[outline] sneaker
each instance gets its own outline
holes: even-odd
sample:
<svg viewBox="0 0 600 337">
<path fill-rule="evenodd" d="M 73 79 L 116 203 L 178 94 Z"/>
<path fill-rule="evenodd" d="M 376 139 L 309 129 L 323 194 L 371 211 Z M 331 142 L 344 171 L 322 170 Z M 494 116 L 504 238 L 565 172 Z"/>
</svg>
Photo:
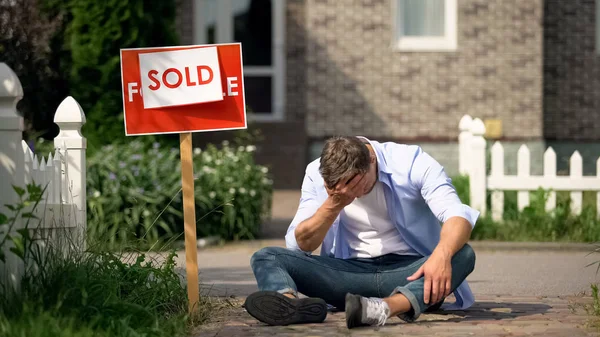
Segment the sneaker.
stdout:
<svg viewBox="0 0 600 337">
<path fill-rule="evenodd" d="M 319 298 L 290 298 L 275 291 L 258 291 L 248 296 L 245 302 L 245 308 L 250 315 L 262 322 L 271 325 L 282 325 L 312 323 L 320 323 L 325 320 L 327 313 L 327 306 L 325 301 Z"/>
<path fill-rule="evenodd" d="M 355 327 L 366 326 L 383 326 L 389 316 L 390 312 L 389 306 L 381 298 L 368 298 L 352 294 L 347 294 L 345 300 L 346 321 L 348 329 L 351 329 Z"/>
</svg>

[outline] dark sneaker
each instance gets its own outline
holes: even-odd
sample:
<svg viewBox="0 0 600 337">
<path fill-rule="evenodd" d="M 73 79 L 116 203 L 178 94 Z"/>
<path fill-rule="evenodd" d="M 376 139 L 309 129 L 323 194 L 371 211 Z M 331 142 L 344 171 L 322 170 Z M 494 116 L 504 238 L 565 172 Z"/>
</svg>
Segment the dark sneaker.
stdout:
<svg viewBox="0 0 600 337">
<path fill-rule="evenodd" d="M 346 294 L 345 303 L 346 322 L 348 329 L 364 326 L 383 326 L 385 323 L 390 313 L 390 310 L 386 303 L 380 298 L 368 298 L 352 294 Z"/>
<path fill-rule="evenodd" d="M 251 316 L 262 322 L 271 325 L 282 325 L 312 323 L 320 323 L 325 320 L 327 313 L 327 306 L 325 301 L 319 298 L 290 298 L 275 291 L 258 291 L 248 296 L 245 302 L 245 308 Z"/>
</svg>

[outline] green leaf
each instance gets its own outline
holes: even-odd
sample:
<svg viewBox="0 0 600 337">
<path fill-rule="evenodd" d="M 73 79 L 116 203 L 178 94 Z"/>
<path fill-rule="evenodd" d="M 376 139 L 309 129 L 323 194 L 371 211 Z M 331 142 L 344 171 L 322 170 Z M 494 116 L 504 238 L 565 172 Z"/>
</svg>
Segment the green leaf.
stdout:
<svg viewBox="0 0 600 337">
<path fill-rule="evenodd" d="M 2 213 L 0 213 L 0 225 L 3 225 L 8 223 L 8 217 Z"/>
<path fill-rule="evenodd" d="M 27 228 L 23 228 L 16 231 L 26 240 L 24 241 L 29 241 L 30 239 L 30 233 L 28 229 Z"/>
<path fill-rule="evenodd" d="M 17 210 L 17 207 L 13 206 L 15 205 L 5 204 L 5 207 L 14 212 Z"/>
<path fill-rule="evenodd" d="M 21 197 L 26 193 L 25 189 L 22 188 L 14 185 L 13 184 L 13 188 L 17 194 Z"/>
<path fill-rule="evenodd" d="M 6 259 L 4 251 L 1 248 L 0 250 L 0 262 L 1 260 L 4 264 L 6 261 Z"/>
<path fill-rule="evenodd" d="M 41 185 L 33 184 L 28 184 L 27 187 L 27 191 L 29 194 L 30 195 L 29 198 L 30 201 L 37 201 L 39 197 L 40 198 L 42 194 L 42 190 Z"/>
<path fill-rule="evenodd" d="M 27 187 L 27 191 L 30 193 L 35 193 L 41 191 L 41 185 L 35 184 L 28 184 Z"/>
<path fill-rule="evenodd" d="M 88 296 L 89 298 L 87 291 L 84 289 L 82 289 L 81 292 L 82 302 L 83 306 L 86 306 L 88 302 Z"/>
<path fill-rule="evenodd" d="M 11 247 L 10 250 L 12 252 L 16 255 L 22 259 L 24 259 L 24 246 L 23 239 L 20 237 L 12 237 L 11 240 L 14 244 L 14 247 Z"/>
</svg>

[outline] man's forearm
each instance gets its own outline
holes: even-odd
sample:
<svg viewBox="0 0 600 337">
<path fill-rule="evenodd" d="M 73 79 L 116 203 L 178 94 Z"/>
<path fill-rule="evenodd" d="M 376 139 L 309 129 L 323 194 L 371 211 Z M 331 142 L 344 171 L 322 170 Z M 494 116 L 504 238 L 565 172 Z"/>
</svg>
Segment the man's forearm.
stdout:
<svg viewBox="0 0 600 337">
<path fill-rule="evenodd" d="M 329 197 L 312 217 L 298 224 L 295 230 L 295 235 L 297 243 L 300 249 L 304 251 L 315 251 L 323 241 L 329 229 L 341 211 L 342 210 L 335 207 Z"/>
<path fill-rule="evenodd" d="M 465 245 L 469 240 L 472 230 L 471 224 L 463 217 L 452 217 L 443 224 L 441 232 L 440 241 L 432 254 L 440 254 L 449 259 Z"/>
</svg>

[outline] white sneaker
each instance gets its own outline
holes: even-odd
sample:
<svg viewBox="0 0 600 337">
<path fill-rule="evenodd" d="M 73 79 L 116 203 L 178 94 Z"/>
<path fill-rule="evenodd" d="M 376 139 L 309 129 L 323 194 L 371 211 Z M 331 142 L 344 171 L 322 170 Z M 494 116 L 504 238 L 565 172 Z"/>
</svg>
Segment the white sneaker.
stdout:
<svg viewBox="0 0 600 337">
<path fill-rule="evenodd" d="M 368 298 L 352 294 L 346 294 L 345 303 L 346 322 L 349 329 L 360 326 L 383 326 L 389 316 L 390 312 L 389 305 L 380 298 Z"/>
</svg>

